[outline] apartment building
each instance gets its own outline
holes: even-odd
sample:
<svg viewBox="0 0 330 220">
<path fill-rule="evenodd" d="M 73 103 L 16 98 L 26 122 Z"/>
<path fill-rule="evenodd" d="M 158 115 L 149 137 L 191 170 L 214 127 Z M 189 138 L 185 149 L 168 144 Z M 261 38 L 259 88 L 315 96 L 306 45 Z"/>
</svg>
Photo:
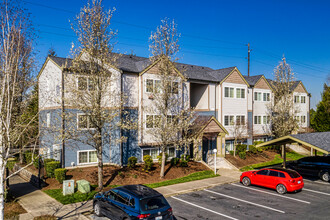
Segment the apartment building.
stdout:
<svg viewBox="0 0 330 220">
<path fill-rule="evenodd" d="M 198 160 L 208 161 L 213 149 L 218 149 L 218 155 L 224 157 L 227 151 L 232 150 L 235 138 L 239 135 L 238 142 L 251 144 L 256 140 L 268 140 L 269 136 L 270 122 L 266 112 L 273 95 L 271 86 L 268 80 L 262 75 L 246 77 L 242 75 L 236 67 L 217 69 L 180 63 L 175 63 L 174 73 L 171 79 L 172 95 L 176 97 L 179 108 L 192 107 L 198 113 L 193 130 L 198 138 L 196 142 L 190 148 L 190 153 Z M 158 89 L 159 82 L 158 67 L 160 58 L 153 62 L 148 58 L 129 55 L 121 55 L 115 68 L 109 66 L 109 70 L 117 77 L 110 92 L 124 93 L 127 98 L 123 108 L 130 113 L 130 117 L 138 120 L 138 130 L 122 131 L 118 129 L 105 129 L 103 140 L 104 146 L 104 162 L 114 164 L 126 164 L 129 157 L 134 156 L 143 161 L 143 155 L 151 155 L 154 160 L 160 152 L 160 148 L 151 133 L 154 125 L 153 121 L 157 119 L 157 113 L 147 110 L 153 107 L 154 98 L 152 94 Z M 65 130 L 68 124 L 74 124 L 78 131 L 81 124 L 85 129 L 91 129 L 86 122 L 82 123 L 86 118 L 81 111 L 67 101 L 71 94 L 62 92 L 70 87 L 66 80 L 70 76 L 72 81 L 77 81 L 76 85 L 79 85 L 79 76 L 70 73 L 71 59 L 56 57 L 48 57 L 38 75 L 39 91 L 39 124 L 41 133 L 40 138 L 40 149 L 43 154 L 58 160 L 64 160 L 65 167 L 89 165 L 97 163 L 96 152 L 91 146 L 73 140 L 61 138 L 61 131 Z M 296 112 L 302 127 L 309 127 L 309 102 L 310 96 L 300 81 L 295 84 L 293 91 L 295 104 L 300 110 Z M 125 135 L 128 139 L 122 143 L 108 141 L 109 135 Z M 180 150 L 169 146 L 166 150 L 170 157 L 179 156 Z M 64 113 L 70 113 L 73 117 L 64 119 Z M 85 79 L 87 89 L 89 81 Z M 240 130 L 238 128 L 246 127 Z"/>
</svg>

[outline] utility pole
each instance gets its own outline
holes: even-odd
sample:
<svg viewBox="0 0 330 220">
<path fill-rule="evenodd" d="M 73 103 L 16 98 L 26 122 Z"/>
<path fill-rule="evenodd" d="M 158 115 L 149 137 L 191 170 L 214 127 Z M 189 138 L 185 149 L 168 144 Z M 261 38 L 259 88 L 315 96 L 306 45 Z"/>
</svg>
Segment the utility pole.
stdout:
<svg viewBox="0 0 330 220">
<path fill-rule="evenodd" d="M 250 51 L 251 53 L 250 47 L 250 43 L 247 44 L 248 48 L 248 78 L 250 75 Z"/>
</svg>

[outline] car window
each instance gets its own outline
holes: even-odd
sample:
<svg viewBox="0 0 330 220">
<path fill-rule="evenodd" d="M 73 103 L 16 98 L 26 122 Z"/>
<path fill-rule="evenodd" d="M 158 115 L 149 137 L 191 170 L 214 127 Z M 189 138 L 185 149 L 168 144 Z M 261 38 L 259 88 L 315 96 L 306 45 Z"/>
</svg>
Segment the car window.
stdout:
<svg viewBox="0 0 330 220">
<path fill-rule="evenodd" d="M 141 208 L 141 211 L 146 211 L 160 209 L 166 206 L 168 206 L 168 204 L 166 200 L 163 196 L 156 196 L 158 197 L 154 197 L 141 200 L 140 204 Z"/>
<path fill-rule="evenodd" d="M 287 170 L 286 173 L 288 173 L 291 178 L 296 178 L 300 177 L 299 173 L 298 173 L 295 171 L 291 170 Z"/>
<path fill-rule="evenodd" d="M 269 174 L 267 175 L 271 176 L 278 177 L 278 175 L 279 175 L 277 171 L 270 170 Z"/>
<path fill-rule="evenodd" d="M 261 170 L 256 173 L 259 175 L 267 175 L 268 174 L 268 170 Z"/>
<path fill-rule="evenodd" d="M 281 172 L 278 172 L 279 176 L 279 177 L 284 178 L 285 178 L 285 174 Z"/>
<path fill-rule="evenodd" d="M 119 191 L 118 190 L 117 196 L 115 200 L 123 204 L 128 205 L 130 200 L 130 196 L 127 194 L 123 192 Z"/>
<path fill-rule="evenodd" d="M 107 197 L 112 200 L 114 200 L 116 197 L 116 193 L 111 190 L 112 191 L 108 191 L 105 195 Z"/>
</svg>

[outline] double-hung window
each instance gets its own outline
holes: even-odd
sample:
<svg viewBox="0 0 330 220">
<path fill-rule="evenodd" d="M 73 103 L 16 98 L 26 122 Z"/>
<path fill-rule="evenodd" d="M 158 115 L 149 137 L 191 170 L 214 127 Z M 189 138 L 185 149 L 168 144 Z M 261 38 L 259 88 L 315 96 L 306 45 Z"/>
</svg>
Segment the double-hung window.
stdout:
<svg viewBox="0 0 330 220">
<path fill-rule="evenodd" d="M 78 151 L 78 164 L 84 164 L 93 163 L 97 163 L 97 154 L 96 150 L 89 150 L 85 151 Z"/>
<path fill-rule="evenodd" d="M 294 96 L 294 103 L 299 103 L 299 96 Z"/>
<path fill-rule="evenodd" d="M 261 96 L 262 98 L 262 93 L 260 92 L 254 92 L 254 100 L 257 101 L 262 101 Z"/>
<path fill-rule="evenodd" d="M 154 84 L 154 80 L 150 79 L 147 79 L 146 82 L 146 91 L 147 93 L 151 93 L 155 90 L 152 89 L 154 89 L 154 85 L 152 84 Z"/>
<path fill-rule="evenodd" d="M 95 127 L 92 122 L 91 116 L 84 114 L 78 114 L 77 117 L 77 126 L 79 130 L 88 129 L 94 129 Z"/>
<path fill-rule="evenodd" d="M 151 148 L 149 149 L 143 149 L 143 156 L 148 155 L 150 155 L 154 161 L 155 160 L 156 160 L 159 153 L 159 149 L 157 148 Z"/>
<path fill-rule="evenodd" d="M 263 93 L 263 101 L 270 101 L 270 93 Z"/>
<path fill-rule="evenodd" d="M 94 91 L 96 86 L 96 82 L 95 79 L 89 77 L 81 76 L 82 77 L 78 77 L 78 90 L 85 91 L 88 89 L 88 91 Z"/>
<path fill-rule="evenodd" d="M 254 124 L 261 124 L 261 116 L 254 116 Z"/>
<path fill-rule="evenodd" d="M 171 93 L 176 94 L 178 94 L 178 82 L 172 82 Z"/>
<path fill-rule="evenodd" d="M 232 98 L 234 98 L 234 88 L 229 87 L 225 87 L 225 97 Z"/>
<path fill-rule="evenodd" d="M 225 117 L 224 115 L 224 124 L 225 126 L 234 125 L 234 116 L 230 116 L 226 115 Z"/>
<path fill-rule="evenodd" d="M 236 88 L 236 98 L 240 98 L 244 99 L 245 97 L 245 89 L 240 88 Z"/>
<path fill-rule="evenodd" d="M 236 116 L 236 125 L 245 125 L 245 116 L 243 115 L 239 116 Z"/>
<path fill-rule="evenodd" d="M 305 123 L 306 121 L 306 116 L 301 116 L 301 123 Z"/>
<path fill-rule="evenodd" d="M 270 116 L 263 116 L 263 124 L 270 124 Z"/>
<path fill-rule="evenodd" d="M 301 103 L 306 103 L 306 96 L 301 96 Z"/>
</svg>

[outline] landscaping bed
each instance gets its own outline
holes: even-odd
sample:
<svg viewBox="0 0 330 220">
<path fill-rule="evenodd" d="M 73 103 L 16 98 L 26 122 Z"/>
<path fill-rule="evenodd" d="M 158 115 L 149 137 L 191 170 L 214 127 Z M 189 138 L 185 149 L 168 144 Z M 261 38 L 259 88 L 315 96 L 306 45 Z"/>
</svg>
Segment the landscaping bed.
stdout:
<svg viewBox="0 0 330 220">
<path fill-rule="evenodd" d="M 226 155 L 226 159 L 232 163 L 234 165 L 240 169 L 240 171 L 245 171 L 262 168 L 262 167 L 269 166 L 282 163 L 283 161 L 280 154 L 276 151 L 271 150 L 267 150 L 260 153 L 254 154 L 248 152 L 246 155 L 246 159 L 242 159 L 237 156 L 235 157 L 231 155 Z M 292 160 L 296 160 L 301 158 L 305 156 L 292 151 L 286 153 L 286 159 L 287 161 Z"/>
<path fill-rule="evenodd" d="M 27 211 L 18 203 L 16 199 L 9 194 L 7 196 L 7 200 L 4 205 L 4 219 L 18 219 L 19 215 L 25 213 L 27 213 Z"/>
<path fill-rule="evenodd" d="M 174 179 L 180 178 L 196 172 L 209 170 L 209 168 L 199 162 L 189 161 L 188 167 L 172 166 L 169 162 L 165 168 L 165 177 L 161 180 L 159 176 L 160 172 L 160 166 L 158 163 L 154 163 L 153 168 L 148 173 L 143 170 L 143 165 L 138 165 L 134 168 L 130 168 L 126 167 L 122 168 L 117 166 L 104 166 L 104 179 L 103 186 L 114 185 L 144 184 L 158 183 L 157 182 Z M 97 185 L 97 165 L 92 167 L 78 168 L 72 169 L 68 169 L 66 175 L 66 179 L 72 179 L 76 181 L 79 180 L 84 179 L 90 182 L 91 185 Z M 45 181 L 46 185 L 42 190 L 53 189 L 57 189 L 62 188 L 62 184 L 61 184 L 54 178 L 47 178 Z"/>
</svg>

